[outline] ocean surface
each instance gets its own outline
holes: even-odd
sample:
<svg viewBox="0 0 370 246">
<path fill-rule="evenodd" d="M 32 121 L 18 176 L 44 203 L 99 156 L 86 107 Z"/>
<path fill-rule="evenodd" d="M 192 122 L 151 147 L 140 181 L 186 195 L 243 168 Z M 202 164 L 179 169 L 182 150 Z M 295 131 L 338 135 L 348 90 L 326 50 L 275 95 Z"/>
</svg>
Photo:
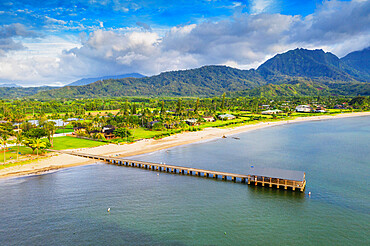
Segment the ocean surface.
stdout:
<svg viewBox="0 0 370 246">
<path fill-rule="evenodd" d="M 370 245 L 370 116 L 342 119 L 290 124 L 238 134 L 240 141 L 231 137 L 178 147 L 132 158 L 157 162 L 239 173 L 244 173 L 251 165 L 305 171 L 307 183 L 305 193 L 281 190 L 202 178 L 160 173 L 134 168 L 100 164 L 70 168 L 47 174 L 0 180 L 0 245 Z"/>
</svg>

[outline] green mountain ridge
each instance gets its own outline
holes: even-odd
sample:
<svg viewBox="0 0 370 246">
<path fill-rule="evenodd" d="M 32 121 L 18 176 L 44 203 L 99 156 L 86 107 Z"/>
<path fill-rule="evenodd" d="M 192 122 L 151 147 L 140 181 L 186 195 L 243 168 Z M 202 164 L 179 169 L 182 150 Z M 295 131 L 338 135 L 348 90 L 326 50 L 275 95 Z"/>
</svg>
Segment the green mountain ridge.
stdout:
<svg viewBox="0 0 370 246">
<path fill-rule="evenodd" d="M 199 97 L 218 96 L 225 92 L 234 95 L 240 94 L 251 95 L 265 94 L 274 95 L 310 95 L 316 93 L 325 93 L 329 95 L 369 95 L 370 78 L 367 78 L 368 71 L 366 66 L 361 66 L 361 60 L 368 61 L 370 53 L 366 52 L 358 54 L 354 52 L 341 59 L 331 53 L 318 50 L 295 49 L 275 56 L 264 63 L 257 69 L 242 70 L 224 66 L 211 65 L 193 69 L 165 72 L 155 76 L 140 78 L 109 79 L 82 86 L 66 86 L 61 88 L 39 92 L 30 97 L 40 99 L 65 98 L 87 98 L 133 96 L 195 96 Z M 251 90 L 249 94 L 245 92 Z"/>
<path fill-rule="evenodd" d="M 26 97 L 33 96 L 38 93 L 44 91 L 57 89 L 60 87 L 42 86 L 40 87 L 0 87 L 0 99 L 10 99 L 21 98 Z"/>
<path fill-rule="evenodd" d="M 295 49 L 282 54 L 279 54 L 268 60 L 260 66 L 257 70 L 264 78 L 272 82 L 276 82 L 276 76 L 279 80 L 280 76 L 305 77 L 313 79 L 329 80 L 352 81 L 356 81 L 352 76 L 342 69 L 343 67 L 341 60 L 336 56 L 329 52 L 325 52 L 322 50 L 317 50 Z"/>
<path fill-rule="evenodd" d="M 344 57 L 340 59 L 344 64 L 352 69 L 353 75 L 361 79 L 368 81 L 370 81 L 370 47 L 367 48 L 360 51 L 351 52 Z"/>
<path fill-rule="evenodd" d="M 288 82 L 281 84 L 269 84 L 248 90 L 228 93 L 228 96 L 234 97 L 239 96 L 264 97 L 268 98 L 271 97 L 279 97 L 302 96 L 329 96 L 346 95 L 350 95 L 354 96 L 360 94 L 357 92 L 362 91 L 361 95 L 370 95 L 370 83 L 351 82 L 353 83 L 334 83 L 326 84 L 320 83 L 313 81 L 309 81 L 303 78 L 292 78 L 292 80 Z M 343 91 L 347 92 L 344 95 Z"/>
<path fill-rule="evenodd" d="M 223 66 L 205 66 L 196 69 L 165 72 L 155 76 L 136 79 L 132 78 L 120 79 L 112 79 L 100 81 L 84 86 L 68 86 L 55 90 L 41 92 L 34 97 L 39 98 L 81 98 L 96 97 L 113 96 L 117 97 L 122 96 L 211 96 L 218 95 L 224 91 L 236 91 L 250 89 L 265 84 L 263 78 L 254 70 L 241 70 Z"/>
</svg>

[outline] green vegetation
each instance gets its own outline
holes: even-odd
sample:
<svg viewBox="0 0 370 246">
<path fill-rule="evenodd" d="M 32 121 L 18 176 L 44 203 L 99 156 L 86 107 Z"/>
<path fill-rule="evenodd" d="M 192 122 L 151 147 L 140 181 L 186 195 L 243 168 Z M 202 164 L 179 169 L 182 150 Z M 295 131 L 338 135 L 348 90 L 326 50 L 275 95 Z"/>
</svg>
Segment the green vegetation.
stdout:
<svg viewBox="0 0 370 246">
<path fill-rule="evenodd" d="M 221 96 L 224 92 L 229 95 L 268 96 L 312 96 L 319 91 L 321 96 L 347 96 L 370 95 L 370 48 L 354 52 L 341 59 L 331 53 L 318 50 L 295 49 L 282 54 L 279 54 L 263 63 L 258 69 L 242 70 L 224 66 L 206 66 L 194 69 L 165 72 L 155 76 L 140 78 L 106 79 L 97 81 L 91 84 L 79 86 L 66 86 L 61 88 L 45 87 L 36 87 L 24 88 L 20 87 L 10 88 L 0 88 L 0 98 L 4 99 L 27 98 L 42 100 L 48 100 L 72 98 L 86 98 L 139 97 L 204 97 Z"/>
<path fill-rule="evenodd" d="M 82 86 L 69 86 L 55 89 L 50 87 L 28 88 L 0 88 L 0 126 L 1 162 L 6 163 L 10 160 L 16 160 L 25 163 L 24 156 L 34 158 L 50 147 L 57 150 L 93 147 L 110 143 L 124 143 L 149 138 L 161 138 L 185 131 L 198 131 L 208 127 L 226 128 L 240 125 L 291 119 L 308 116 L 370 110 L 370 90 L 369 49 L 352 53 L 341 59 L 330 53 L 326 53 L 321 50 L 311 50 L 297 49 L 276 56 L 267 61 L 256 70 L 241 70 L 224 66 L 205 66 L 200 68 L 180 71 L 166 72 L 156 76 L 140 78 L 108 79 Z M 76 137 L 54 137 L 54 133 L 73 133 Z M 304 105 L 308 113 L 298 113 L 295 108 L 299 105 Z M 61 126 L 56 126 L 62 121 L 66 123 Z M 9 143 L 17 146 L 9 148 Z"/>
<path fill-rule="evenodd" d="M 370 97 L 366 96 L 349 97 L 335 96 L 324 93 L 328 87 L 324 87 L 320 90 L 314 82 L 307 84 L 298 80 L 289 87 L 282 85 L 270 85 L 270 90 L 255 89 L 257 96 L 233 95 L 223 94 L 219 97 L 205 98 L 180 98 L 176 97 L 156 98 L 135 97 L 100 99 L 66 99 L 45 101 L 37 100 L 0 100 L 0 135 L 3 157 L 2 162 L 18 159 L 22 161 L 22 154 L 9 156 L 6 146 L 11 143 L 15 143 L 22 153 L 26 147 L 33 158 L 49 148 L 53 148 L 57 150 L 92 147 L 103 145 L 109 143 L 124 143 L 149 138 L 159 139 L 174 134 L 185 131 L 198 131 L 208 127 L 226 128 L 255 123 L 292 119 L 296 117 L 327 114 L 337 114 L 342 112 L 365 111 L 370 110 Z M 77 137 L 54 137 L 54 133 L 71 132 Z M 307 113 L 301 113 L 295 112 L 298 105 L 306 105 L 309 109 Z M 56 126 L 55 122 L 50 120 L 64 120 L 68 125 Z M 284 93 L 285 89 L 297 91 L 296 96 L 287 96 L 291 93 Z M 266 114 L 266 110 L 274 110 L 279 113 L 270 115 Z M 303 97 L 297 95 L 304 93 L 316 95 Z M 274 90 L 274 94 L 266 93 L 270 91 Z M 33 123 L 29 120 L 38 120 Z M 321 93 L 316 93 L 318 89 Z M 308 93 L 304 91 L 313 91 Z"/>
<path fill-rule="evenodd" d="M 346 95 L 350 96 L 363 95 L 370 95 L 370 80 L 369 62 L 370 57 L 368 49 L 358 53 L 354 52 L 341 59 L 330 53 L 326 53 L 321 50 L 314 50 L 296 49 L 275 56 L 264 63 L 256 70 L 241 70 L 224 66 L 205 66 L 200 68 L 187 70 L 166 72 L 155 76 L 140 78 L 113 79 L 100 81 L 88 85 L 76 87 L 65 87 L 53 90 L 43 91 L 32 97 L 40 99 L 63 98 L 90 98 L 136 96 L 195 96 L 200 97 L 219 96 L 226 92 L 232 94 L 244 90 L 244 95 L 257 96 L 261 95 L 266 96 L 311 96 L 320 90 L 323 95 Z M 263 93 L 254 91 L 262 86 L 266 86 L 261 89 Z M 281 85 L 281 88 L 272 86 L 267 85 Z M 299 88 L 301 84 L 304 88 Z"/>
<path fill-rule="evenodd" d="M 85 139 L 76 138 L 76 137 L 65 136 L 63 137 L 59 137 L 54 139 L 54 145 L 53 149 L 60 150 L 69 149 L 82 148 L 95 147 L 107 144 L 103 142 L 94 141 Z"/>
<path fill-rule="evenodd" d="M 6 150 L 6 158 L 7 160 L 11 159 L 15 159 L 16 161 L 18 149 L 17 146 L 13 146 L 11 147 L 7 147 Z M 28 148 L 25 146 L 19 146 L 19 155 L 21 159 L 24 156 L 32 154 L 32 149 Z"/>
<path fill-rule="evenodd" d="M 10 99 L 21 98 L 31 96 L 40 92 L 55 89 L 59 87 L 55 87 L 43 86 L 41 87 L 0 87 L 0 98 L 5 99 Z"/>
<path fill-rule="evenodd" d="M 55 133 L 57 134 L 64 133 L 71 133 L 75 130 L 72 128 L 65 128 L 64 130 L 62 129 L 57 129 Z"/>
</svg>

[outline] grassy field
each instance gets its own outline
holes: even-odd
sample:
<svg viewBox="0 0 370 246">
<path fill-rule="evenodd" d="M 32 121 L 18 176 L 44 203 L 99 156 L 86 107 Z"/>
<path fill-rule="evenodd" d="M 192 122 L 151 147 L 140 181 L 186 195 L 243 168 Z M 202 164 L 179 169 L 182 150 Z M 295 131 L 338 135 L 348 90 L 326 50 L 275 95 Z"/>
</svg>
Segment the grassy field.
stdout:
<svg viewBox="0 0 370 246">
<path fill-rule="evenodd" d="M 140 128 L 131 129 L 132 135 L 134 139 L 141 139 L 148 138 L 152 138 L 156 136 L 168 132 L 166 131 L 155 131 L 147 130 L 143 128 L 140 127 Z"/>
<path fill-rule="evenodd" d="M 70 133 L 74 131 L 73 127 L 72 129 L 70 128 L 65 128 L 64 130 L 62 129 L 57 129 L 55 133 L 57 134 L 65 132 L 63 133 Z"/>
<path fill-rule="evenodd" d="M 62 136 L 64 137 L 58 137 L 54 138 L 54 145 L 53 149 L 60 150 L 67 149 L 84 148 L 91 147 L 95 147 L 107 144 L 103 142 L 89 140 L 72 137 L 66 136 Z"/>
<path fill-rule="evenodd" d="M 5 157 L 6 155 L 6 160 L 10 160 L 11 159 L 16 160 L 17 158 L 17 147 L 15 146 L 10 147 L 6 148 L 6 152 Z M 32 154 L 32 149 L 24 146 L 20 146 L 19 148 L 19 152 L 20 152 L 19 156 L 20 160 L 23 156 L 30 154 Z M 3 152 L 3 148 L 1 148 L 0 153 L 0 162 L 2 162 L 4 158 Z"/>
</svg>

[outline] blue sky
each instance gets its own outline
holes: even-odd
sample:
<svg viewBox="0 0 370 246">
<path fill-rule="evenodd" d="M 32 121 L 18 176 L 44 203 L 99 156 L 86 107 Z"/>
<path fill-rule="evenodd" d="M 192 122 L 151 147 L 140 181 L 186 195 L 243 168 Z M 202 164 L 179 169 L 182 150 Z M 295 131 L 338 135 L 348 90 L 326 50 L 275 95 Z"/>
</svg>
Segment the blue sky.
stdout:
<svg viewBox="0 0 370 246">
<path fill-rule="evenodd" d="M 138 22 L 142 22 L 151 26 L 164 27 L 170 27 L 178 25 L 187 24 L 198 23 L 205 20 L 219 20 L 227 18 L 239 12 L 252 14 L 260 12 L 275 13 L 280 13 L 288 15 L 300 15 L 305 16 L 313 13 L 316 8 L 322 1 L 313 0 L 309 1 L 297 0 L 285 1 L 281 0 L 271 1 L 220 1 L 204 0 L 200 1 L 188 0 L 166 1 L 161 0 L 153 1 L 112 1 L 108 0 L 84 1 L 56 1 L 50 0 L 46 1 L 24 0 L 22 1 L 2 1 L 1 5 L 2 16 L 0 24 L 6 24 L 19 23 L 30 25 L 34 28 L 47 29 L 50 23 L 49 18 L 69 23 L 73 22 L 75 27 L 82 23 L 85 27 L 99 25 L 99 22 L 103 22 L 106 28 L 136 27 Z"/>
<path fill-rule="evenodd" d="M 212 64 L 221 64 L 244 69 L 255 68 L 273 55 L 298 47 L 313 49 L 320 48 L 340 56 L 352 51 L 369 46 L 370 7 L 369 1 L 357 0 L 347 1 L 259 0 L 246 1 L 190 0 L 167 1 L 161 0 L 153 1 L 131 1 L 109 0 L 59 1 L 55 0 L 41 1 L 27 0 L 9 1 L 5 0 L 0 2 L 0 82 L 15 82 L 22 85 L 31 86 L 46 84 L 61 85 L 83 77 L 90 77 L 137 72 L 149 75 L 171 70 L 192 68 Z"/>
</svg>

